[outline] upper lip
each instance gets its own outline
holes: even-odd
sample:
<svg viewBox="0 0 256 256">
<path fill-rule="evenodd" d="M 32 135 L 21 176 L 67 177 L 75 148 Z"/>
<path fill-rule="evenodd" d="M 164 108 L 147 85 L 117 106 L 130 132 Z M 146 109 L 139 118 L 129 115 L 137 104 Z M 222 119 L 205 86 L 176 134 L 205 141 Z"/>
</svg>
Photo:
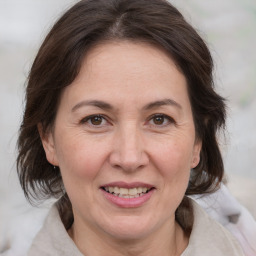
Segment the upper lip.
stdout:
<svg viewBox="0 0 256 256">
<path fill-rule="evenodd" d="M 128 188 L 128 189 L 131 188 L 145 187 L 150 189 L 154 187 L 153 185 L 147 183 L 141 182 L 133 182 L 129 183 L 121 181 L 115 181 L 117 182 L 113 182 L 106 184 L 105 184 L 100 187 L 111 187 Z"/>
</svg>

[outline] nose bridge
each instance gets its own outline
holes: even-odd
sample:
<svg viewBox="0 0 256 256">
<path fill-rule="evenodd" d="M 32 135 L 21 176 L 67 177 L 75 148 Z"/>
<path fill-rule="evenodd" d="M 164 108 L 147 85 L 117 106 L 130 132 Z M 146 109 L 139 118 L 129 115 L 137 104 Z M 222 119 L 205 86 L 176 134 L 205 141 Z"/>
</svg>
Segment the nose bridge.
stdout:
<svg viewBox="0 0 256 256">
<path fill-rule="evenodd" d="M 121 154 L 124 159 L 126 159 L 126 158 L 135 160 L 140 154 L 141 139 L 139 135 L 139 131 L 135 124 L 131 124 L 131 125 L 124 126 L 122 130 L 121 131 L 121 142 L 123 142 L 120 146 Z"/>
<path fill-rule="evenodd" d="M 115 140 L 115 144 L 112 157 L 112 164 L 119 167 L 126 171 L 130 171 L 135 170 L 140 167 L 145 165 L 147 163 L 147 159 L 143 143 L 142 133 L 138 126 L 135 122 L 132 122 L 121 125 L 116 133 Z"/>
</svg>

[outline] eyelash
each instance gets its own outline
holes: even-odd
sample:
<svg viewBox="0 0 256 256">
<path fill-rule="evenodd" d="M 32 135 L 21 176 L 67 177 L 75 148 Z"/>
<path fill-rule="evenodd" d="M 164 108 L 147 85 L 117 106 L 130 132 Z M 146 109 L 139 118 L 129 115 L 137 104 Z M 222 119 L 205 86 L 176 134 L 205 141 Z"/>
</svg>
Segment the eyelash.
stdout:
<svg viewBox="0 0 256 256">
<path fill-rule="evenodd" d="M 90 126 L 97 127 L 97 126 L 102 127 L 102 124 L 97 125 L 93 124 L 92 123 L 92 119 L 94 118 L 98 118 L 96 117 L 100 118 L 106 122 L 108 122 L 108 121 L 104 115 L 98 114 L 95 114 L 88 116 L 82 119 L 80 122 L 82 124 L 88 123 Z"/>
<path fill-rule="evenodd" d="M 154 114 L 148 118 L 147 123 L 149 123 L 150 126 L 154 126 L 159 127 L 159 128 L 168 126 L 168 125 L 173 123 L 176 124 L 175 120 L 169 116 L 164 114 Z M 97 125 L 92 123 L 92 119 L 95 118 L 100 118 L 104 123 L 104 121 L 108 123 L 109 123 L 108 119 L 103 115 L 99 114 L 95 114 L 88 116 L 84 118 L 79 122 L 82 124 L 86 124 L 86 122 L 89 126 L 94 127 L 101 128 L 101 127 L 106 125 L 107 124 L 102 124 L 102 122 L 101 123 Z M 154 124 L 156 123 L 150 124 L 150 122 L 155 118 L 162 118 L 164 119 L 163 124 Z"/>
<path fill-rule="evenodd" d="M 167 115 L 163 114 L 155 114 L 151 116 L 148 120 L 148 122 L 153 121 L 154 118 L 158 118 L 159 117 L 164 119 L 167 120 L 167 123 L 163 124 L 152 124 L 153 126 L 162 127 L 168 126 L 169 124 L 174 123 L 175 125 L 175 120 L 171 117 Z"/>
</svg>

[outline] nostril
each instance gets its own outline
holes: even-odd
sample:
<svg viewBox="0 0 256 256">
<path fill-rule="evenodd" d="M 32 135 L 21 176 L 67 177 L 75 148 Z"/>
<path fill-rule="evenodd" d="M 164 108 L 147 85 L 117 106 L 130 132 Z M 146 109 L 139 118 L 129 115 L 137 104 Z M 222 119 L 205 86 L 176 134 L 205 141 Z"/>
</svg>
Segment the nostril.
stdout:
<svg viewBox="0 0 256 256">
<path fill-rule="evenodd" d="M 128 171 L 134 171 L 139 170 L 145 167 L 148 163 L 149 162 L 147 156 L 142 154 L 137 154 L 136 156 L 136 152 L 128 154 L 123 154 L 116 152 L 117 153 L 113 153 L 110 157 L 110 163 L 112 167 L 119 170 Z"/>
</svg>

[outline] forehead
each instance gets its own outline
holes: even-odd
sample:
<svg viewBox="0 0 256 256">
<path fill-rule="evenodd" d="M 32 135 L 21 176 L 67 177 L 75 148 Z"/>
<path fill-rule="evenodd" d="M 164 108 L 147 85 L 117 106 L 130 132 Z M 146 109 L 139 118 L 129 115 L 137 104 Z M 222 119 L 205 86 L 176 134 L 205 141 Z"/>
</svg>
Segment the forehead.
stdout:
<svg viewBox="0 0 256 256">
<path fill-rule="evenodd" d="M 108 41 L 98 44 L 89 50 L 85 56 L 83 64 L 81 70 L 82 72 L 91 71 L 88 68 L 93 66 L 96 70 L 99 69 L 102 71 L 113 71 L 112 68 L 115 68 L 116 71 L 121 69 L 125 71 L 129 69 L 130 74 L 146 71 L 153 69 L 157 67 L 164 71 L 169 71 L 170 67 L 178 70 L 178 68 L 168 52 L 159 46 L 144 42 L 137 41 L 121 40 L 116 41 Z"/>
<path fill-rule="evenodd" d="M 83 61 L 79 74 L 73 83 L 64 90 L 64 96 L 68 94 L 72 94 L 73 99 L 85 98 L 91 100 L 98 100 L 111 101 L 118 97 L 123 100 L 128 97 L 130 101 L 141 99 L 141 101 L 145 98 L 151 97 L 150 101 L 162 100 L 165 95 L 180 97 L 180 102 L 188 100 L 187 93 L 187 86 L 185 77 L 179 70 L 176 65 L 167 52 L 155 46 L 145 43 L 141 43 L 126 41 L 118 42 L 109 42 L 97 45 L 87 53 Z"/>
</svg>

